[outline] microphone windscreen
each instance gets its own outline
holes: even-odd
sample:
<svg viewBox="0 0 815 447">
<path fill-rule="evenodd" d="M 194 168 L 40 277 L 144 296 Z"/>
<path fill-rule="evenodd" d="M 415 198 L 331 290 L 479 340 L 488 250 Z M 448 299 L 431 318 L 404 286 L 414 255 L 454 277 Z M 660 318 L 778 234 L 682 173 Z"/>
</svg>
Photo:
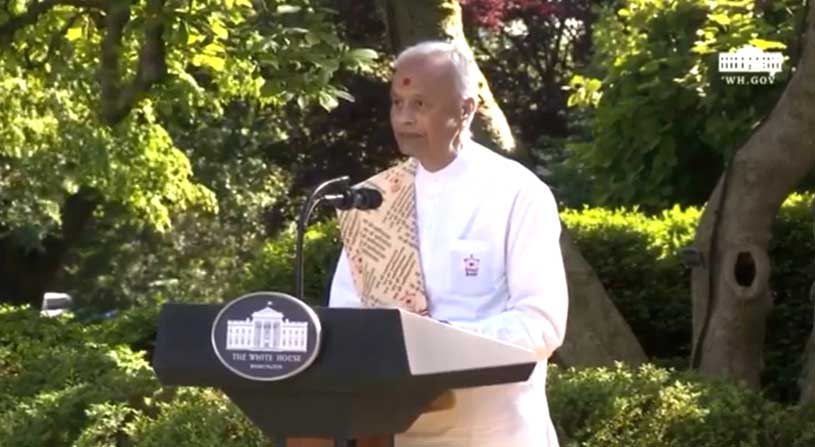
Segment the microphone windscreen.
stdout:
<svg viewBox="0 0 815 447">
<path fill-rule="evenodd" d="M 370 188 L 360 188 L 356 190 L 358 191 L 359 202 L 356 206 L 360 209 L 376 209 L 381 205 L 383 201 L 383 197 L 380 191 Z"/>
</svg>

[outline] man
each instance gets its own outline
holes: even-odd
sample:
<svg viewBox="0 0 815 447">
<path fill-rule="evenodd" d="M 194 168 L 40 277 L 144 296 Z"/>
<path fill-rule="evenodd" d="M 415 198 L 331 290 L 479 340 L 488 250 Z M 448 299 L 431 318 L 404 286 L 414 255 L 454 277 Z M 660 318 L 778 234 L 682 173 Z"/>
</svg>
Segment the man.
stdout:
<svg viewBox="0 0 815 447">
<path fill-rule="evenodd" d="M 549 416 L 545 392 L 547 358 L 561 345 L 565 331 L 568 302 L 566 280 L 559 245 L 560 225 L 555 201 L 548 187 L 523 166 L 491 151 L 470 139 L 469 127 L 477 106 L 477 68 L 472 57 L 449 42 L 425 42 L 405 50 L 397 59 L 391 87 L 391 124 L 400 151 L 416 162 L 411 175 L 417 243 L 418 259 L 423 296 L 397 303 L 460 328 L 535 349 L 542 358 L 528 382 L 455 391 L 455 405 L 451 408 L 421 416 L 407 432 L 396 436 L 397 447 L 451 447 L 558 446 L 558 441 Z M 330 301 L 331 307 L 355 307 L 379 305 L 384 297 L 368 297 L 360 279 L 366 269 L 356 267 L 363 251 L 349 246 L 344 234 L 345 247 L 332 282 Z"/>
</svg>

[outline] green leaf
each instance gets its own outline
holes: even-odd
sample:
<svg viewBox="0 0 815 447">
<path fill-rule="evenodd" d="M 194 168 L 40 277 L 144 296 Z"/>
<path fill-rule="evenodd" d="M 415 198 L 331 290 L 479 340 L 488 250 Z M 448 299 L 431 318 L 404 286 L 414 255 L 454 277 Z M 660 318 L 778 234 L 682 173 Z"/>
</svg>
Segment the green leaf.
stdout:
<svg viewBox="0 0 815 447">
<path fill-rule="evenodd" d="M 83 30 L 82 26 L 74 26 L 76 27 L 69 28 L 67 31 L 65 35 L 67 40 L 72 41 L 74 41 L 83 37 Z"/>
<path fill-rule="evenodd" d="M 220 19 L 212 17 L 214 18 L 210 18 L 210 28 L 216 37 L 224 40 L 228 38 L 229 34 L 228 30 L 224 27 L 223 23 Z"/>
<path fill-rule="evenodd" d="M 198 54 L 193 57 L 192 62 L 193 65 L 210 67 L 216 71 L 222 71 L 225 66 L 225 59 L 221 57 L 205 54 Z"/>
<path fill-rule="evenodd" d="M 784 43 L 777 41 L 773 41 L 757 38 L 749 40 L 749 44 L 762 50 L 775 49 L 785 49 L 788 47 Z"/>
<path fill-rule="evenodd" d="M 348 57 L 356 61 L 365 63 L 373 61 L 378 58 L 378 53 L 372 49 L 362 48 L 352 50 L 348 53 Z"/>
<path fill-rule="evenodd" d="M 709 20 L 713 21 L 713 22 L 723 26 L 726 26 L 732 23 L 732 21 L 729 16 L 723 13 L 719 13 L 715 14 L 712 14 L 708 16 Z"/>
<path fill-rule="evenodd" d="M 336 97 L 324 92 L 320 92 L 318 100 L 320 104 L 325 110 L 330 111 L 337 107 L 339 104 Z"/>
<path fill-rule="evenodd" d="M 354 102 L 355 100 L 354 96 L 352 95 L 348 92 L 344 90 L 339 89 L 335 89 L 333 93 L 337 97 L 345 100 L 350 102 Z"/>
<path fill-rule="evenodd" d="M 308 100 L 307 98 L 303 96 L 298 96 L 296 101 L 298 105 L 301 109 L 305 109 L 308 105 Z"/>
<path fill-rule="evenodd" d="M 270 80 L 265 80 L 263 84 L 260 89 L 260 93 L 265 97 L 276 97 L 280 95 L 283 91 L 282 87 L 279 83 L 273 82 L 268 81 Z"/>
<path fill-rule="evenodd" d="M 275 11 L 279 14 L 289 14 L 296 13 L 301 11 L 302 7 L 294 5 L 279 5 Z"/>
</svg>

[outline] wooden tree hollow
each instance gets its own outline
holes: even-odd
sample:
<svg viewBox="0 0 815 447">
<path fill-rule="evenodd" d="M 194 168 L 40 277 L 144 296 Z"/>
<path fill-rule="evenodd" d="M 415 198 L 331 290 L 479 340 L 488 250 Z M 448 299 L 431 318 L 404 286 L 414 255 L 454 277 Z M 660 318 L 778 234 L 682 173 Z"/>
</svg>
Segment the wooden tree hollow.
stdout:
<svg viewBox="0 0 815 447">
<path fill-rule="evenodd" d="M 768 288 L 770 264 L 766 250 L 752 244 L 741 244 L 730 249 L 724 255 L 723 269 L 725 286 L 738 298 L 742 300 L 752 300 L 764 294 Z"/>
</svg>

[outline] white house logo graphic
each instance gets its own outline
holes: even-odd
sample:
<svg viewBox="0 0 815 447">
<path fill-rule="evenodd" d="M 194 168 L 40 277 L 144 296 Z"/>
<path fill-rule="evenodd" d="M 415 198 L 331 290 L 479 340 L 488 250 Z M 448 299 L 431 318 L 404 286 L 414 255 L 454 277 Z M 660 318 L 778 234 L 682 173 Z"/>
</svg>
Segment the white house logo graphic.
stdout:
<svg viewBox="0 0 815 447">
<path fill-rule="evenodd" d="M 773 82 L 776 74 L 780 73 L 783 69 L 784 57 L 782 53 L 778 52 L 768 52 L 753 46 L 748 45 L 734 52 L 722 53 L 718 55 L 719 73 L 766 73 L 768 76 L 761 76 L 755 75 L 751 76 L 737 75 L 723 76 L 726 83 L 742 85 L 749 84 L 768 84 Z"/>
<path fill-rule="evenodd" d="M 242 296 L 225 305 L 214 319 L 212 327 L 212 346 L 217 357 L 226 368 L 239 376 L 253 380 L 270 381 L 288 378 L 304 370 L 315 360 L 319 351 L 321 330 L 319 318 L 311 308 L 290 295 L 273 292 L 260 292 Z"/>
<path fill-rule="evenodd" d="M 308 339 L 308 321 L 289 321 L 285 319 L 283 314 L 271 308 L 271 302 L 268 302 L 266 307 L 256 312 L 252 313 L 251 317 L 244 320 L 227 320 L 226 350 L 232 351 L 237 350 L 283 352 L 306 352 Z"/>
</svg>

